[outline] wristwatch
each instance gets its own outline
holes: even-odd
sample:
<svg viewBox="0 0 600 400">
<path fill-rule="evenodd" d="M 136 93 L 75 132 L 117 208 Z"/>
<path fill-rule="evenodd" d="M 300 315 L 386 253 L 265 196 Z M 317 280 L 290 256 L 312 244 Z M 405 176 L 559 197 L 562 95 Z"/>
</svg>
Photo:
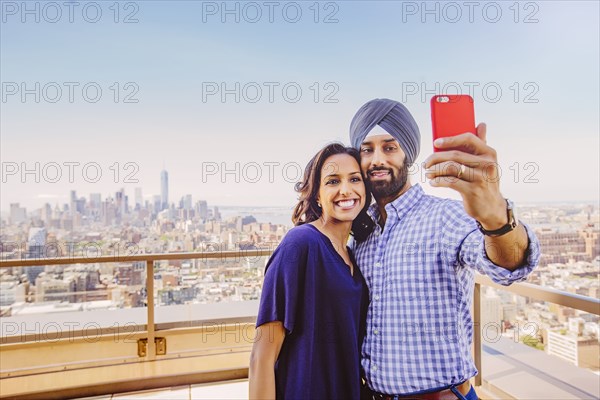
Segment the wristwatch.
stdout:
<svg viewBox="0 0 600 400">
<path fill-rule="evenodd" d="M 510 232 L 516 228 L 519 224 L 514 207 L 514 203 L 507 198 L 505 198 L 507 205 L 507 212 L 508 222 L 503 226 L 497 229 L 493 230 L 487 230 L 483 228 L 479 221 L 476 221 L 479 229 L 484 235 L 492 237 L 498 237 Z"/>
</svg>

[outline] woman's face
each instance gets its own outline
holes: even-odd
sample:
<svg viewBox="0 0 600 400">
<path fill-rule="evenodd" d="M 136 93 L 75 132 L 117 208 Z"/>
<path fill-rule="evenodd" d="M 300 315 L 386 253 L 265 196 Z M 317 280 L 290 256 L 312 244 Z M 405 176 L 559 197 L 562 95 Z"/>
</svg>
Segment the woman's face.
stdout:
<svg viewBox="0 0 600 400">
<path fill-rule="evenodd" d="M 352 222 L 357 216 L 365 205 L 366 197 L 365 187 L 358 163 L 353 157 L 347 154 L 336 154 L 326 159 L 321 170 L 321 179 L 318 197 L 323 213 L 323 218 L 326 220 L 333 219 L 345 222 Z"/>
</svg>

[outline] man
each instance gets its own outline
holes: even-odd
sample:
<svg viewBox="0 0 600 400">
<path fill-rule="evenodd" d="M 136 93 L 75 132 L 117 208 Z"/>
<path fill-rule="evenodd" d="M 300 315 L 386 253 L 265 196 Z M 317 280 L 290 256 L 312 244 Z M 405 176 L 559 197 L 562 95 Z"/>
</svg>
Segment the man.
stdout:
<svg viewBox="0 0 600 400">
<path fill-rule="evenodd" d="M 499 188 L 496 151 L 486 144 L 486 125 L 479 124 L 476 135 L 468 133 L 435 141 L 436 147 L 445 151 L 435 153 L 426 160 L 427 177 L 433 187 L 450 187 L 461 194 L 463 202 L 426 195 L 418 184 L 411 185 L 408 169 L 418 156 L 420 145 L 419 129 L 409 111 L 400 103 L 387 99 L 375 99 L 362 106 L 353 119 L 350 128 L 351 144 L 361 152 L 361 167 L 371 185 L 376 204 L 372 205 L 370 213 L 376 225 L 369 237 L 355 246 L 355 258 L 369 286 L 370 302 L 367 318 L 367 331 L 362 350 L 361 361 L 365 376 L 367 397 L 374 399 L 412 398 L 435 399 L 478 399 L 468 380 L 478 373 L 471 357 L 472 323 L 470 312 L 473 296 L 475 271 L 485 274 L 498 283 L 506 285 L 525 279 L 539 261 L 538 241 L 531 230 L 516 220 L 512 202 L 501 195 Z"/>
</svg>

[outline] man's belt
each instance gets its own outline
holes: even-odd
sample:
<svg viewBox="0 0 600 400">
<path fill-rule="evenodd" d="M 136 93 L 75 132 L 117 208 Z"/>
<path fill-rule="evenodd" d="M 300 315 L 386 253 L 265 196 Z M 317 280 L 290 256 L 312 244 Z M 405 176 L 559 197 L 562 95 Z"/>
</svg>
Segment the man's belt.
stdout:
<svg viewBox="0 0 600 400">
<path fill-rule="evenodd" d="M 456 394 L 454 394 L 450 388 L 441 391 L 409 395 L 392 395 L 379 393 L 374 391 L 370 391 L 372 396 L 368 397 L 377 400 L 400 400 L 398 399 L 409 400 L 456 400 L 457 398 Z M 469 391 L 471 386 L 469 381 L 466 381 L 455 387 L 463 396 L 466 396 Z"/>
</svg>

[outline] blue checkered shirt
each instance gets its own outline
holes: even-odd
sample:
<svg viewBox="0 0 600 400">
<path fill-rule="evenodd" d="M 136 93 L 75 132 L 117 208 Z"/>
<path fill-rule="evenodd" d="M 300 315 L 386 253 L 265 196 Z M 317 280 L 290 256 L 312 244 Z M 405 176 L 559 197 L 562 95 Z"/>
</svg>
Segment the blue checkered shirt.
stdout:
<svg viewBox="0 0 600 400">
<path fill-rule="evenodd" d="M 539 243 L 531 229 L 526 228 L 530 241 L 526 265 L 512 272 L 493 264 L 486 255 L 483 237 L 474 220 L 464 210 L 462 202 L 426 195 L 419 185 L 415 185 L 397 199 L 385 206 L 387 217 L 383 231 L 378 225 L 368 239 L 354 248 L 356 260 L 369 286 L 370 300 L 367 317 L 367 332 L 363 343 L 361 360 L 369 387 L 378 392 L 388 394 L 406 394 L 442 388 L 465 381 L 477 373 L 471 354 L 473 327 L 470 311 L 473 297 L 475 270 L 486 275 L 499 284 L 506 285 L 525 279 L 537 264 L 539 257 Z M 370 208 L 371 216 L 377 221 L 378 211 L 375 205 Z"/>
</svg>

